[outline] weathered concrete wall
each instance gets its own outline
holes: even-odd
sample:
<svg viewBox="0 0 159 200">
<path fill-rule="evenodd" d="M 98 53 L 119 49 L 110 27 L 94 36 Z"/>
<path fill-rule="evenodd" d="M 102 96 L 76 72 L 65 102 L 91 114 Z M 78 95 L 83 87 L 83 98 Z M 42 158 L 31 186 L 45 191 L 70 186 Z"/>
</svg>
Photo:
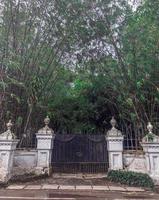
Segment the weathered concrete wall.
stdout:
<svg viewBox="0 0 159 200">
<path fill-rule="evenodd" d="M 16 150 L 15 153 L 13 163 L 13 175 L 28 173 L 34 172 L 37 165 L 37 150 Z"/>
<path fill-rule="evenodd" d="M 143 151 L 124 151 L 123 160 L 124 164 L 124 168 L 125 170 L 138 172 L 147 173 L 146 163 L 146 159 L 145 159 Z"/>
<path fill-rule="evenodd" d="M 15 152 L 13 164 L 13 173 L 14 175 L 18 174 L 22 174 L 27 173 L 34 172 L 37 165 L 37 150 L 16 150 Z M 147 173 L 146 164 L 146 162 L 143 151 L 124 151 L 123 156 L 124 169 L 129 171 L 133 171 L 138 172 Z"/>
</svg>

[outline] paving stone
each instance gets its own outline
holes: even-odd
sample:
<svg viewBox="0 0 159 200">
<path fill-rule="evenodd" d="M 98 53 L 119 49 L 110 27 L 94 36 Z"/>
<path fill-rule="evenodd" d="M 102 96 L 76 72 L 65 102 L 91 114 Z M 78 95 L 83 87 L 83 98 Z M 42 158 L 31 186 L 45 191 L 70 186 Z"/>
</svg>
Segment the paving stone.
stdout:
<svg viewBox="0 0 159 200">
<path fill-rule="evenodd" d="M 78 185 L 77 187 L 76 185 L 76 190 L 92 190 L 92 187 L 89 185 Z"/>
<path fill-rule="evenodd" d="M 34 190 L 38 189 L 41 189 L 42 186 L 40 185 L 28 185 L 23 189 L 34 189 L 32 190 L 36 189 Z"/>
<path fill-rule="evenodd" d="M 108 191 L 109 190 L 108 186 L 93 186 L 93 190 Z"/>
<path fill-rule="evenodd" d="M 59 188 L 59 186 L 58 185 L 44 184 L 42 187 L 42 189 L 51 189 L 55 190 Z"/>
<path fill-rule="evenodd" d="M 60 185 L 59 189 L 64 190 L 75 190 L 75 186 L 65 185 Z"/>
<path fill-rule="evenodd" d="M 126 191 L 126 189 L 122 187 L 116 186 L 109 186 L 109 189 L 112 191 Z"/>
<path fill-rule="evenodd" d="M 6 188 L 8 189 L 17 190 L 22 189 L 26 186 L 24 185 L 11 185 Z"/>
<path fill-rule="evenodd" d="M 141 192 L 146 191 L 144 189 L 135 187 L 126 187 L 126 190 L 132 192 Z"/>
</svg>

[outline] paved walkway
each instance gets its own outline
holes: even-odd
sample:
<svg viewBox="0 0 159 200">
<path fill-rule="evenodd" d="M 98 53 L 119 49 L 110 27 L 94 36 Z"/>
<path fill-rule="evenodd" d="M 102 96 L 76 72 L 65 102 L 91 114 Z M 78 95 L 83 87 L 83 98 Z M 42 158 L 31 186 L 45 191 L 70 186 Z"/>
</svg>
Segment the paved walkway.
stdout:
<svg viewBox="0 0 159 200">
<path fill-rule="evenodd" d="M 109 182 L 105 178 L 102 174 L 96 175 L 82 175 L 84 174 L 70 175 L 55 174 L 51 177 L 38 180 L 33 180 L 26 183 L 22 183 L 12 184 L 5 188 L 0 188 L 0 199 L 6 200 L 10 199 L 11 200 L 65 200 L 132 200 L 159 200 L 159 194 L 149 191 L 145 190 L 142 188 L 131 187 L 123 186 Z"/>
<path fill-rule="evenodd" d="M 34 184 L 28 185 L 29 184 L 25 185 L 26 184 L 22 185 L 14 184 L 7 187 L 6 190 L 60 190 L 68 190 L 75 191 L 79 190 L 90 191 L 114 191 L 131 192 L 144 192 L 145 190 L 141 188 L 131 187 L 111 186 L 107 186 L 93 185 L 95 186 L 89 185 L 57 185 L 49 184 L 33 185 Z"/>
</svg>

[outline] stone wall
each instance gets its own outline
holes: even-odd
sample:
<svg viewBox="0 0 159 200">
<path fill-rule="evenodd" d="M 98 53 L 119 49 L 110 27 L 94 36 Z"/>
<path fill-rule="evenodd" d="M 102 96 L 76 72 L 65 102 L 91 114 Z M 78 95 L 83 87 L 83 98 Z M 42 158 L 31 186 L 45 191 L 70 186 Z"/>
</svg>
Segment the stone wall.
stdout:
<svg viewBox="0 0 159 200">
<path fill-rule="evenodd" d="M 146 162 L 146 161 L 143 151 L 124 151 L 123 155 L 123 159 L 124 169 L 130 171 L 138 172 L 147 173 Z"/>
<path fill-rule="evenodd" d="M 15 153 L 13 163 L 13 175 L 17 175 L 24 174 L 28 173 L 35 172 L 35 169 L 37 165 L 37 150 L 16 150 Z"/>
<path fill-rule="evenodd" d="M 14 175 L 28 173 L 34 172 L 37 165 L 37 150 L 16 150 L 15 153 L 13 163 L 13 173 Z M 124 151 L 123 156 L 123 160 L 124 168 L 125 170 L 138 172 L 147 173 L 146 164 L 146 162 L 143 151 Z"/>
</svg>

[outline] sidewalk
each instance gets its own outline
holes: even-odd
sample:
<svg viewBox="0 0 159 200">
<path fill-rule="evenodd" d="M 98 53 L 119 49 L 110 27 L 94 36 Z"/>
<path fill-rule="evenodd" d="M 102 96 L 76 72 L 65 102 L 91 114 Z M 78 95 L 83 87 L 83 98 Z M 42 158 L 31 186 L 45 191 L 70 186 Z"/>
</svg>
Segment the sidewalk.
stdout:
<svg viewBox="0 0 159 200">
<path fill-rule="evenodd" d="M 35 185 L 31 184 L 23 185 L 14 184 L 7 187 L 6 190 L 59 190 L 57 191 L 63 190 L 80 191 L 80 190 L 85 191 L 113 191 L 130 192 L 144 192 L 145 190 L 141 188 L 131 187 L 113 186 L 93 185 L 62 185 L 44 184 Z"/>
<path fill-rule="evenodd" d="M 5 188 L 0 188 L 0 199 L 6 200 L 8 199 L 12 200 L 16 200 L 20 199 L 21 200 L 128 200 L 132 199 L 141 200 L 159 200 L 159 194 L 147 190 L 142 188 L 124 186 L 119 184 L 113 183 L 106 180 L 105 175 L 101 174 L 92 175 L 84 174 L 53 174 L 52 176 L 47 178 L 35 180 L 34 179 L 29 182 L 24 183 L 20 183 L 20 182 L 12 184 Z"/>
</svg>

